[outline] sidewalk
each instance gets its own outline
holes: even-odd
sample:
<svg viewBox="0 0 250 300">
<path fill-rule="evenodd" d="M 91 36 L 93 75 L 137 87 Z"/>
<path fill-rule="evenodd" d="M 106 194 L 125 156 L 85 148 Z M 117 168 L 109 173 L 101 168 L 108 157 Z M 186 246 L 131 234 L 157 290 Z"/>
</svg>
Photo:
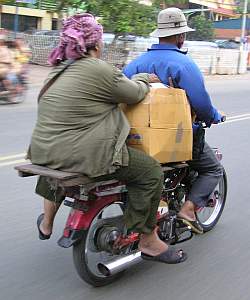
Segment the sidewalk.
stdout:
<svg viewBox="0 0 250 300">
<path fill-rule="evenodd" d="M 215 80 L 250 80 L 250 72 L 249 70 L 244 74 L 228 75 L 218 75 L 220 74 L 212 75 L 206 75 L 204 76 L 206 81 Z"/>
<path fill-rule="evenodd" d="M 47 77 L 52 68 L 51 67 L 47 67 L 33 64 L 30 64 L 29 69 L 29 81 L 31 86 L 42 86 L 44 81 Z"/>
</svg>

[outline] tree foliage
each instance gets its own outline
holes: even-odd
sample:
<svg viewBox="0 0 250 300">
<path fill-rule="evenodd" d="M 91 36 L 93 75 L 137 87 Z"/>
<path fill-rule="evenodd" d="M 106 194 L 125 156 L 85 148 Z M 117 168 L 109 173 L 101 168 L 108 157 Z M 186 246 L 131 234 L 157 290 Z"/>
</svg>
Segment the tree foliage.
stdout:
<svg viewBox="0 0 250 300">
<path fill-rule="evenodd" d="M 99 0 L 92 0 L 88 1 L 85 1 L 87 11 L 99 17 L 100 17 L 100 22 L 103 24 L 105 31 L 112 32 L 116 34 L 116 35 L 120 34 L 129 33 L 139 35 L 146 35 L 154 29 L 156 25 L 156 18 L 157 12 L 154 7 L 145 5 L 138 2 L 134 0 L 121 0 L 117 1 Z"/>
<path fill-rule="evenodd" d="M 100 22 L 103 24 L 105 31 L 112 32 L 118 35 L 119 34 L 129 33 L 139 35 L 146 35 L 153 30 L 156 25 L 156 19 L 157 11 L 154 6 L 147 6 L 138 2 L 140 1 L 132 0 L 120 0 L 116 1 L 102 0 L 88 0 L 84 1 L 80 0 L 37 0 L 36 5 L 24 4 L 19 3 L 18 5 L 22 6 L 45 9 L 50 11 L 54 11 L 58 13 L 60 19 L 62 18 L 62 12 L 74 8 L 80 8 L 89 12 L 100 18 Z M 16 5 L 16 0 L 2 0 L 1 3 L 11 5 Z M 58 25 L 60 25 L 60 21 L 59 21 Z"/>
<path fill-rule="evenodd" d="M 190 2 L 187 0 L 180 0 L 176 1 L 172 0 L 153 0 L 152 3 L 155 6 L 161 9 L 164 9 L 171 6 L 177 7 L 181 8 L 188 4 Z"/>
<path fill-rule="evenodd" d="M 196 31 L 188 33 L 188 39 L 191 40 L 204 40 L 208 41 L 213 40 L 214 36 L 214 31 L 213 22 L 202 15 L 198 15 L 191 18 L 190 18 L 189 22 L 189 26 L 192 28 L 196 29 Z"/>
</svg>

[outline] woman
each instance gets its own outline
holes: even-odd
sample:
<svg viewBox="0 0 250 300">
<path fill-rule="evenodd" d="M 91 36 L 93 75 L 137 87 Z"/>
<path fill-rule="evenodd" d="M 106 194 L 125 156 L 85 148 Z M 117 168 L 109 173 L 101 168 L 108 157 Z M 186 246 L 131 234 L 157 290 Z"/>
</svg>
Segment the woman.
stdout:
<svg viewBox="0 0 250 300">
<path fill-rule="evenodd" d="M 127 210 L 125 214 L 125 221 L 128 229 L 141 233 L 139 245 L 143 258 L 161 261 L 167 263 L 178 263 L 183 261 L 188 257 L 181 251 L 175 251 L 159 239 L 156 230 L 156 215 L 163 185 L 163 176 L 161 168 L 157 161 L 142 152 L 127 147 L 125 142 L 130 129 L 127 119 L 119 108 L 119 103 L 137 103 L 143 99 L 149 90 L 149 81 L 155 77 L 147 74 L 138 74 L 131 80 L 127 79 L 120 71 L 100 59 L 102 47 L 102 26 L 89 14 L 79 14 L 69 18 L 64 22 L 59 45 L 50 55 L 49 62 L 56 66 L 49 76 L 48 81 L 64 68 L 67 60 L 71 59 L 75 60 L 56 80 L 40 99 L 38 110 L 38 119 L 32 137 L 30 151 L 30 156 L 32 163 L 66 171 L 81 173 L 93 178 L 97 181 L 102 180 L 116 179 L 125 181 L 127 185 L 129 198 Z M 36 192 L 44 198 L 44 213 L 39 216 L 37 222 L 40 239 L 49 239 L 53 228 L 53 221 L 57 210 L 64 197 L 59 190 L 53 192 L 43 176 L 38 182 Z"/>
</svg>

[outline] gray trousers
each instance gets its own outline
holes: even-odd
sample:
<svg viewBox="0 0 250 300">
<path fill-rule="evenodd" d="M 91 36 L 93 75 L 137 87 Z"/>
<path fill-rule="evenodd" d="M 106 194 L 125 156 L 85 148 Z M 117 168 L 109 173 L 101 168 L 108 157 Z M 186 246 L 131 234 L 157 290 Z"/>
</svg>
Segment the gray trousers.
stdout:
<svg viewBox="0 0 250 300">
<path fill-rule="evenodd" d="M 192 186 L 191 190 L 187 196 L 187 200 L 192 201 L 197 207 L 201 207 L 206 205 L 209 196 L 213 191 L 223 174 L 223 168 L 215 155 L 213 151 L 207 143 L 205 143 L 204 149 L 199 158 L 188 162 L 191 168 L 197 172 L 198 176 Z"/>
</svg>

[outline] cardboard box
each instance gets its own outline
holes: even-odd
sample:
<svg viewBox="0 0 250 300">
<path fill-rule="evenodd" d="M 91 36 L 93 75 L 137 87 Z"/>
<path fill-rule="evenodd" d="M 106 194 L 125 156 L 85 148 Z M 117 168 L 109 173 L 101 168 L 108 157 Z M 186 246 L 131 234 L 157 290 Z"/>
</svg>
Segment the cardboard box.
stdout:
<svg viewBox="0 0 250 300">
<path fill-rule="evenodd" d="M 127 140 L 127 145 L 133 147 L 146 153 L 153 157 L 161 163 L 177 162 L 191 160 L 192 158 L 192 130 L 188 129 L 185 129 L 180 126 L 179 128 L 175 129 L 157 129 L 148 127 L 140 128 L 131 128 L 131 130 Z"/>
<path fill-rule="evenodd" d="M 131 128 L 130 134 L 127 141 L 128 145 L 143 151 L 156 159 L 161 163 L 176 162 L 190 160 L 192 159 L 192 148 L 193 138 L 191 114 L 190 106 L 184 91 L 180 89 L 168 88 L 160 86 L 161 87 L 152 87 L 150 92 L 144 100 L 138 104 L 132 105 L 123 105 L 122 108 L 130 124 Z"/>
<path fill-rule="evenodd" d="M 187 99 L 184 91 L 180 89 L 166 88 L 151 88 L 151 91 L 143 101 L 137 104 L 131 105 L 123 105 L 122 108 L 126 115 L 131 127 L 143 127 L 160 128 L 158 129 L 167 128 L 177 128 L 181 119 L 183 128 L 190 128 L 191 124 L 191 115 L 190 106 Z"/>
</svg>

